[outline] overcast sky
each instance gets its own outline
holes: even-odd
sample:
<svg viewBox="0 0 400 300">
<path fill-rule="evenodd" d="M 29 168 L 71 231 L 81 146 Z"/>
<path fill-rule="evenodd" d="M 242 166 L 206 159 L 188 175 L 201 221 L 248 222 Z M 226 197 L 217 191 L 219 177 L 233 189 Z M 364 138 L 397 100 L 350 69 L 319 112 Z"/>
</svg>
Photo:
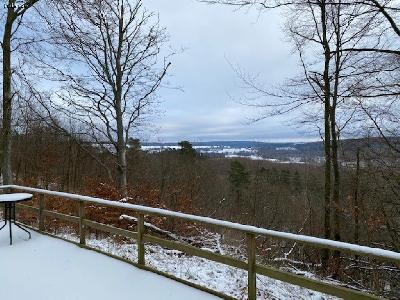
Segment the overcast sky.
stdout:
<svg viewBox="0 0 400 300">
<path fill-rule="evenodd" d="M 233 101 L 232 97 L 238 99 L 245 93 L 238 78 L 230 64 L 237 65 L 251 74 L 259 74 L 266 83 L 277 83 L 296 73 L 298 67 L 296 57 L 290 53 L 290 45 L 284 39 L 281 16 L 278 11 L 259 14 L 255 11 L 237 11 L 225 6 L 211 6 L 191 0 L 144 0 L 145 7 L 159 13 L 161 24 L 166 27 L 170 37 L 169 44 L 177 50 L 183 48 L 184 50 L 173 57 L 168 81 L 171 86 L 180 86 L 182 90 L 164 88 L 160 91 L 161 101 L 160 110 L 163 111 L 160 118 L 154 121 L 157 129 L 154 133 L 149 134 L 144 138 L 153 141 L 172 142 L 182 140 L 198 141 L 219 140 L 299 141 L 303 141 L 313 139 L 309 131 L 290 125 L 291 117 L 271 118 L 251 125 L 247 120 L 260 113 Z"/>
</svg>

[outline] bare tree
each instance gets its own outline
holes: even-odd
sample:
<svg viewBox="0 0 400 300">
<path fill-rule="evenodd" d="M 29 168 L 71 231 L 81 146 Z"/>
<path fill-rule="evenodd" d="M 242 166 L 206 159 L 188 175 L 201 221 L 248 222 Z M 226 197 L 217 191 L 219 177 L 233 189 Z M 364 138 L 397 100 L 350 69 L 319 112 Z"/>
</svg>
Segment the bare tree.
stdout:
<svg viewBox="0 0 400 300">
<path fill-rule="evenodd" d="M 164 29 L 159 24 L 157 16 L 144 8 L 141 0 L 133 2 L 126 0 L 87 0 L 78 2 L 62 1 L 54 2 L 53 9 L 56 17 L 49 19 L 45 16 L 52 39 L 52 56 L 42 60 L 48 68 L 52 69 L 58 80 L 66 83 L 53 97 L 51 105 L 87 127 L 88 139 L 94 139 L 98 145 L 106 145 L 103 149 L 115 155 L 120 192 L 125 196 L 127 192 L 127 166 L 126 155 L 127 143 L 135 128 L 141 125 L 148 113 L 149 114 L 156 98 L 156 93 L 166 75 L 170 65 L 165 58 L 160 61 L 161 49 L 167 38 Z"/>
<path fill-rule="evenodd" d="M 2 51 L 3 83 L 3 124 L 2 146 L 3 164 L 2 169 L 3 181 L 6 185 L 12 183 L 11 154 L 12 120 L 12 113 L 13 99 L 15 95 L 15 91 L 12 90 L 12 77 L 13 73 L 12 64 L 12 55 L 18 45 L 12 45 L 16 38 L 16 34 L 22 23 L 23 15 L 39 0 L 27 0 L 23 1 L 9 0 L 5 2 L 6 12 L 3 18 L 5 22 L 3 26 L 3 38 L 1 44 Z"/>
<path fill-rule="evenodd" d="M 400 143 L 398 137 L 400 133 L 400 104 L 399 100 L 400 90 L 399 64 L 400 52 L 400 6 L 398 1 L 386 0 L 365 0 L 351 4 L 358 10 L 356 16 L 362 23 L 369 19 L 373 19 L 374 28 L 354 47 L 343 47 L 340 51 L 344 54 L 349 52 L 356 53 L 358 57 L 364 57 L 361 61 L 356 63 L 354 67 L 358 73 L 352 87 L 352 93 L 349 97 L 362 116 L 358 124 L 364 131 L 364 136 L 371 136 L 380 137 L 380 146 L 376 147 L 376 139 L 367 139 L 371 144 L 366 156 L 368 160 L 373 160 L 373 175 L 380 187 L 381 194 L 391 194 L 396 199 L 400 193 L 398 165 L 400 154 Z M 386 229 L 392 241 L 392 247 L 398 249 L 400 239 L 398 217 L 400 202 L 387 197 L 380 197 L 379 201 L 378 212 L 384 216 Z"/>
<path fill-rule="evenodd" d="M 340 136 L 358 115 L 359 111 L 351 102 L 355 86 L 360 82 L 358 65 L 366 65 L 371 63 L 370 59 L 359 53 L 344 49 L 355 49 L 365 41 L 377 25 L 374 13 L 360 19 L 358 15 L 365 13 L 365 7 L 339 0 L 333 1 L 324 0 L 284 1 L 204 1 L 210 3 L 220 3 L 241 7 L 254 6 L 260 9 L 283 7 L 286 17 L 285 29 L 293 44 L 295 50 L 298 54 L 302 69 L 302 73 L 297 77 L 286 82 L 280 88 L 273 88 L 257 81 L 256 78 L 239 71 L 239 75 L 250 93 L 250 97 L 244 100 L 244 104 L 253 106 L 261 110 L 261 114 L 256 120 L 280 114 L 285 114 L 299 109 L 305 118 L 299 120 L 304 124 L 316 125 L 324 142 L 325 173 L 324 210 L 324 238 L 333 238 L 341 241 L 341 213 L 342 205 L 340 192 L 341 188 L 340 163 L 339 158 Z M 323 261 L 327 262 L 329 252 L 324 252 Z M 340 253 L 336 252 L 334 256 L 338 257 Z"/>
</svg>

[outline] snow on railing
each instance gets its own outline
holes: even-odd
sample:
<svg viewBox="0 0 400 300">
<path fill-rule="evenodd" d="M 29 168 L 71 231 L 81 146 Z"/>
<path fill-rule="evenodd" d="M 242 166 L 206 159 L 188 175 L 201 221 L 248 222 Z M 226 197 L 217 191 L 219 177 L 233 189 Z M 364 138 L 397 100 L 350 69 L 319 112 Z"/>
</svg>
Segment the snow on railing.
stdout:
<svg viewBox="0 0 400 300">
<path fill-rule="evenodd" d="M 400 265 L 400 253 L 392 251 L 309 236 L 278 231 L 200 216 L 177 212 L 164 209 L 124 203 L 93 197 L 69 193 L 15 185 L 2 185 L 0 189 L 12 189 L 65 198 L 80 202 L 79 217 L 65 215 L 49 211 L 44 211 L 49 215 L 79 222 L 81 234 L 81 245 L 85 244 L 85 234 L 84 227 L 89 227 L 137 238 L 139 247 L 138 262 L 139 266 L 144 267 L 144 242 L 157 243 L 162 246 L 169 247 L 185 252 L 190 255 L 194 255 L 236 267 L 249 270 L 249 299 L 255 299 L 256 289 L 255 273 L 259 273 L 273 278 L 340 297 L 361 297 L 374 298 L 373 296 L 348 289 L 334 286 L 318 281 L 287 273 L 268 267 L 257 265 L 255 261 L 255 236 L 259 235 L 296 242 L 320 248 L 338 250 L 353 254 L 373 257 L 394 262 Z M 248 251 L 248 263 L 242 261 L 198 249 L 197 248 L 158 238 L 145 233 L 144 215 L 154 215 L 174 218 L 236 230 L 246 234 Z M 131 210 L 139 213 L 137 232 L 132 232 L 107 225 L 84 219 L 84 202 L 94 203 L 100 205 Z M 39 229 L 43 231 L 43 218 L 44 204 L 40 204 L 39 211 Z"/>
</svg>

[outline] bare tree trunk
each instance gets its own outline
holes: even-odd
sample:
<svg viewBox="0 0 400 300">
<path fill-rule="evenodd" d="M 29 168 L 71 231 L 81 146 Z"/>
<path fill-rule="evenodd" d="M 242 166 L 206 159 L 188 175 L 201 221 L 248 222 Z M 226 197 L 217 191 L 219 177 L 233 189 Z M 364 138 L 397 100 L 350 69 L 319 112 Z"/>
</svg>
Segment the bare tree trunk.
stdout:
<svg viewBox="0 0 400 300">
<path fill-rule="evenodd" d="M 123 197 L 127 197 L 127 173 L 126 154 L 126 150 L 123 146 L 123 148 L 118 149 L 118 183 L 120 191 Z"/>
<path fill-rule="evenodd" d="M 333 184 L 332 201 L 334 208 L 333 219 L 333 234 L 336 241 L 341 241 L 340 217 L 340 209 L 341 211 L 340 204 L 340 174 L 338 158 L 338 143 L 336 129 L 332 126 L 335 126 L 335 116 L 334 118 L 335 109 L 332 109 L 331 117 L 332 141 L 332 156 L 333 178 Z M 334 251 L 334 256 L 339 257 L 341 252 L 338 251 Z"/>
<path fill-rule="evenodd" d="M 127 173 L 126 150 L 126 141 L 124 137 L 123 113 L 122 110 L 122 79 L 123 75 L 121 63 L 122 47 L 124 36 L 123 30 L 124 26 L 124 7 L 122 2 L 121 7 L 121 16 L 119 17 L 118 46 L 116 57 L 116 82 L 115 99 L 116 107 L 117 135 L 117 150 L 118 172 L 118 178 L 119 188 L 121 193 L 123 197 L 127 197 Z"/>
<path fill-rule="evenodd" d="M 339 241 L 341 240 L 340 215 L 341 215 L 340 196 L 340 174 L 338 158 L 338 138 L 336 130 L 336 116 L 337 88 L 338 83 L 335 78 L 334 97 L 331 112 L 330 118 L 331 122 L 331 135 L 332 139 L 331 143 L 332 145 L 331 149 L 332 157 L 333 179 L 332 203 L 333 205 L 333 234 L 334 240 Z M 333 257 L 335 261 L 334 275 L 336 276 L 340 268 L 340 251 L 333 251 Z M 336 72 L 335 77 L 338 77 L 339 73 L 337 69 Z"/>
<path fill-rule="evenodd" d="M 2 144 L 3 164 L 2 168 L 3 182 L 5 184 L 12 184 L 11 154 L 11 137 L 12 101 L 11 78 L 12 74 L 11 67 L 11 47 L 12 29 L 14 18 L 14 7 L 13 3 L 9 3 L 7 7 L 7 17 L 4 29 L 2 48 L 3 52 L 3 127 Z"/>
<path fill-rule="evenodd" d="M 358 147 L 356 155 L 356 171 L 354 187 L 354 204 L 353 202 L 354 210 L 354 243 L 357 244 L 359 243 L 359 211 L 360 213 L 359 206 L 359 190 L 360 170 L 360 150 Z"/>
<path fill-rule="evenodd" d="M 327 33 L 326 6 L 326 2 L 322 0 L 320 5 L 321 9 L 321 17 L 324 54 L 324 71 L 323 76 L 324 98 L 324 144 L 325 166 L 325 178 L 324 201 L 324 237 L 329 239 L 331 235 L 330 217 L 331 215 L 331 140 L 330 117 L 330 80 L 329 76 L 330 54 L 330 48 Z M 322 262 L 323 268 L 326 272 L 329 258 L 329 249 L 324 249 L 322 256 Z"/>
<path fill-rule="evenodd" d="M 336 40 L 335 55 L 335 65 L 334 86 L 332 103 L 330 119 L 331 123 L 332 151 L 332 156 L 333 178 L 334 180 L 333 185 L 332 202 L 334 206 L 333 223 L 333 232 L 335 241 L 341 241 L 340 216 L 340 174 L 338 156 L 338 137 L 336 119 L 336 109 L 338 100 L 339 80 L 340 70 L 341 66 L 341 36 L 340 17 L 341 9 L 340 5 L 340 1 L 336 8 L 336 15 L 337 19 L 335 29 Z M 337 260 L 340 256 L 340 251 L 334 251 L 333 255 Z M 335 264 L 339 264 L 338 260 Z"/>
<path fill-rule="evenodd" d="M 7 10 L 6 21 L 4 26 L 4 30 L 2 43 L 3 59 L 3 124 L 2 146 L 3 164 L 2 168 L 3 182 L 5 184 L 11 184 L 13 180 L 12 176 L 11 159 L 11 148 L 12 130 L 11 126 L 12 120 L 12 99 L 13 97 L 11 85 L 12 81 L 11 54 L 12 56 L 11 43 L 12 37 L 17 29 L 13 29 L 13 25 L 19 16 L 21 19 L 25 12 L 35 4 L 39 0 L 27 0 L 18 6 L 16 0 L 7 0 Z"/>
<path fill-rule="evenodd" d="M 122 90 L 118 89 L 116 94 L 116 98 L 117 126 L 117 159 L 118 169 L 117 167 L 118 175 L 118 183 L 120 192 L 124 198 L 127 196 L 127 173 L 126 150 L 126 142 L 124 138 L 123 117 L 121 107 L 121 91 Z M 118 85 L 118 79 L 117 82 Z"/>
</svg>

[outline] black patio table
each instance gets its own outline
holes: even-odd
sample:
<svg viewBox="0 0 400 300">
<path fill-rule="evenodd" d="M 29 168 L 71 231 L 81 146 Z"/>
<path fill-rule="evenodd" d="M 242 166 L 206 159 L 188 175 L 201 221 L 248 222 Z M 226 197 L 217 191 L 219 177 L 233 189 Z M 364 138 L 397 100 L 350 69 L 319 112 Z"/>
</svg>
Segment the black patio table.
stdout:
<svg viewBox="0 0 400 300">
<path fill-rule="evenodd" d="M 20 225 L 16 223 L 16 218 L 15 209 L 16 203 L 20 202 L 25 201 L 31 200 L 33 196 L 32 194 L 24 193 L 11 193 L 9 194 L 1 194 L 0 197 L 0 203 L 4 203 L 5 208 L 4 211 L 4 219 L 5 223 L 0 229 L 1 231 L 9 222 L 10 244 L 11 246 L 12 244 L 12 223 L 19 228 L 29 234 L 29 240 L 31 237 L 31 233 Z"/>
</svg>

